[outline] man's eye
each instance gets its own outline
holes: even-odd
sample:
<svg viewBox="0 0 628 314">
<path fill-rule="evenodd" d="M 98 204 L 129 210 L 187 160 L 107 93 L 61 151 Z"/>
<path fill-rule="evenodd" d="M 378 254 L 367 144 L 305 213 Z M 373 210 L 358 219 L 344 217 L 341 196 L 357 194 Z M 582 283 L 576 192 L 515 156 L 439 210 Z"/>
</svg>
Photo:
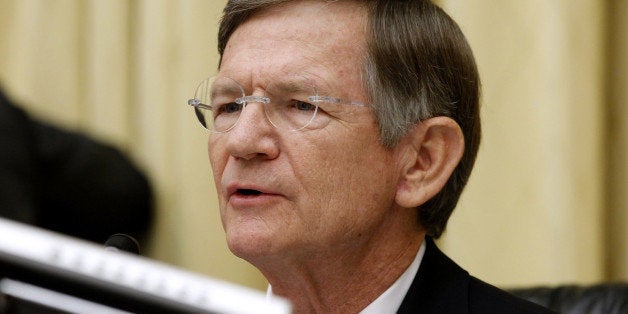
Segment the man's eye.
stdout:
<svg viewBox="0 0 628 314">
<path fill-rule="evenodd" d="M 316 106 L 312 104 L 305 102 L 300 101 L 296 101 L 294 105 L 294 106 L 297 110 L 304 111 L 312 111 L 316 109 Z"/>
<path fill-rule="evenodd" d="M 226 114 L 235 113 L 241 110 L 242 106 L 243 105 L 233 102 L 229 103 L 218 106 L 216 109 L 215 115 L 219 115 L 224 113 Z"/>
</svg>

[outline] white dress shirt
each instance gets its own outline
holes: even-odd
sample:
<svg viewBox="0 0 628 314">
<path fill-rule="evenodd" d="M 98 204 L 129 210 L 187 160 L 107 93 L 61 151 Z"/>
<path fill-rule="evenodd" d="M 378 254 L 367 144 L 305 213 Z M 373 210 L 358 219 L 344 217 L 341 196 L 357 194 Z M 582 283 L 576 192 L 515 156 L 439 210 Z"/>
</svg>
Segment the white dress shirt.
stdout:
<svg viewBox="0 0 628 314">
<path fill-rule="evenodd" d="M 360 312 L 360 314 L 395 314 L 401 305 L 417 273 L 426 249 L 425 240 L 418 251 L 414 260 L 400 277 L 383 293 L 375 300 Z"/>
</svg>

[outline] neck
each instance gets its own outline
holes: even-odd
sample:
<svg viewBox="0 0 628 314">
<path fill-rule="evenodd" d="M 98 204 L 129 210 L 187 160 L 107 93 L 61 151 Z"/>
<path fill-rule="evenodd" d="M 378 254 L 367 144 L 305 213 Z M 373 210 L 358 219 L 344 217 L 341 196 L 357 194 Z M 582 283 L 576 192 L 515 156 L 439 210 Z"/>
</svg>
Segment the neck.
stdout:
<svg viewBox="0 0 628 314">
<path fill-rule="evenodd" d="M 357 313 L 377 298 L 400 277 L 414 259 L 425 236 L 424 232 L 408 221 L 416 222 L 416 219 L 403 221 L 394 228 L 388 226 L 338 249 L 311 251 L 300 256 L 296 256 L 258 260 L 254 265 L 261 270 L 273 288 L 273 293 L 287 298 L 293 303 L 294 313 L 326 313 L 330 312 L 345 313 Z"/>
</svg>

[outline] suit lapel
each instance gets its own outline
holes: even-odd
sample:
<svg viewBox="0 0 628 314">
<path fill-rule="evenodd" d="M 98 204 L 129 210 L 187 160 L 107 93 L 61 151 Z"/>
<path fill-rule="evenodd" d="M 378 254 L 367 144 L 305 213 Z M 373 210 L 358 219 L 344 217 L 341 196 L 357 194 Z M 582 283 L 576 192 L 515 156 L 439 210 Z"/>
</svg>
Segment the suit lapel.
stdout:
<svg viewBox="0 0 628 314">
<path fill-rule="evenodd" d="M 416 276 L 397 313 L 468 313 L 468 296 L 469 274 L 441 252 L 436 246 L 431 238 L 426 237 L 426 251 Z"/>
</svg>

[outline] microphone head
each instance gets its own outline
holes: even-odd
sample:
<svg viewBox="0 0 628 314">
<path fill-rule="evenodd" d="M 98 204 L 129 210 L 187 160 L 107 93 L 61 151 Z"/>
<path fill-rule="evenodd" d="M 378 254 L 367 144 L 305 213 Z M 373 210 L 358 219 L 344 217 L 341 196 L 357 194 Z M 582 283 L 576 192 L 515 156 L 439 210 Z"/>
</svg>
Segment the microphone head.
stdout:
<svg viewBox="0 0 628 314">
<path fill-rule="evenodd" d="M 120 250 L 131 253 L 140 255 L 140 251 L 139 244 L 136 239 L 129 235 L 121 233 L 118 233 L 113 235 L 108 238 L 104 245 L 107 249 L 116 250 Z"/>
</svg>

